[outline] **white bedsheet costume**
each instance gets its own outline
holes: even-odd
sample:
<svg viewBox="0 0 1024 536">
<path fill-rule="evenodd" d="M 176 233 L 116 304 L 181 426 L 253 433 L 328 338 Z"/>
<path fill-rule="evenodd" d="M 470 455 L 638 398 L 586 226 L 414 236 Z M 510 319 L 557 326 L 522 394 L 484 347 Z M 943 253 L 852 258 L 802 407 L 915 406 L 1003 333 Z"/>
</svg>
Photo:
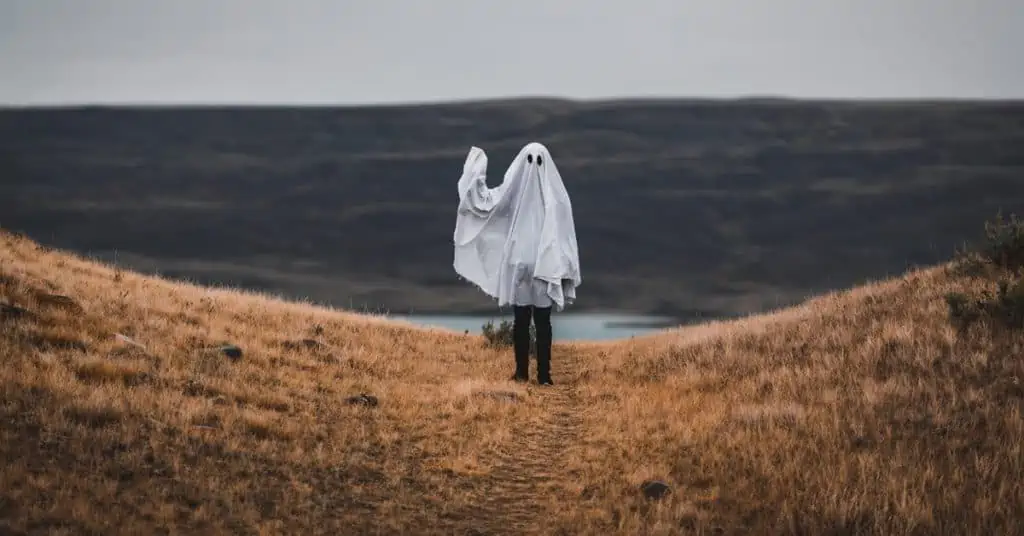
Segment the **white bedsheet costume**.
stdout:
<svg viewBox="0 0 1024 536">
<path fill-rule="evenodd" d="M 454 268 L 459 275 L 473 283 L 498 301 L 498 306 L 514 305 L 555 306 L 559 311 L 575 300 L 577 288 L 582 282 L 571 203 L 557 168 L 546 147 L 538 143 L 530 143 L 523 148 L 507 170 L 502 183 L 494 188 L 488 188 L 485 181 L 488 160 L 484 151 L 476 146 L 470 149 L 458 184 L 459 204 L 454 235 Z"/>
</svg>

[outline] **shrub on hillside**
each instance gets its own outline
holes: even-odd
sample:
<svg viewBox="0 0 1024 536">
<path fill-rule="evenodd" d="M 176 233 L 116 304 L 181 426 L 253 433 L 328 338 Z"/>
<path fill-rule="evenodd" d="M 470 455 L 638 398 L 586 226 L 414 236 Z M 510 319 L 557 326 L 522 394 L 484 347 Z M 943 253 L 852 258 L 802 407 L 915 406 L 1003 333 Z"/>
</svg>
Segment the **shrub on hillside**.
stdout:
<svg viewBox="0 0 1024 536">
<path fill-rule="evenodd" d="M 514 345 L 513 332 L 513 323 L 508 320 L 504 320 L 496 326 L 493 321 L 489 321 L 482 326 L 482 333 L 488 344 L 494 347 L 511 347 Z M 534 355 L 536 350 L 536 332 L 535 327 L 531 324 L 530 329 L 531 355 Z"/>
<path fill-rule="evenodd" d="M 963 249 L 956 252 L 954 266 L 957 273 L 961 275 L 984 276 L 991 276 L 993 272 L 1018 271 L 1024 267 L 1024 224 L 1015 214 L 1011 214 L 1007 220 L 1000 212 L 991 220 L 985 222 L 983 238 L 975 248 Z"/>
<path fill-rule="evenodd" d="M 1015 329 L 1024 329 L 1024 280 L 1018 278 L 1014 280 L 1005 279 L 999 282 L 995 292 L 988 290 L 983 292 L 981 296 L 973 299 L 965 294 L 961 293 L 950 293 L 946 298 L 952 320 L 961 328 L 965 328 L 976 322 L 983 320 L 996 322 L 1002 326 Z"/>
<path fill-rule="evenodd" d="M 1020 221 L 1015 214 L 1011 214 L 1009 220 L 1003 219 L 1002 214 L 998 214 L 995 219 L 985 223 L 985 240 L 982 245 L 979 252 L 981 256 L 998 267 L 1014 271 L 1020 270 L 1024 265 L 1024 222 Z"/>
<path fill-rule="evenodd" d="M 969 273 L 976 276 L 985 276 L 995 284 L 995 291 L 986 290 L 979 297 L 973 298 L 963 293 L 951 293 L 945 297 L 949 308 L 951 320 L 962 329 L 980 321 L 993 322 L 1005 327 L 1016 329 L 1024 329 L 1024 242 L 1024 223 L 1012 214 L 1007 220 L 999 213 L 996 218 L 985 223 L 985 240 L 974 250 L 957 253 L 957 264 L 961 273 Z"/>
</svg>

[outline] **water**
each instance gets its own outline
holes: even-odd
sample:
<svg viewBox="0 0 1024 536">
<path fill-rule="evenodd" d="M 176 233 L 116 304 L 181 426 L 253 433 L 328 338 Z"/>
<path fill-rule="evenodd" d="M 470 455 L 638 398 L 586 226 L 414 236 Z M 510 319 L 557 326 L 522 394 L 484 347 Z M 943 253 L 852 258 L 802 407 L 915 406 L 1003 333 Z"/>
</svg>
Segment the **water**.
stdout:
<svg viewBox="0 0 1024 536">
<path fill-rule="evenodd" d="M 557 341 L 609 340 L 647 334 L 658 330 L 677 326 L 679 322 L 667 317 L 624 314 L 582 313 L 556 313 L 552 314 L 553 339 Z M 481 334 L 482 326 L 491 320 L 497 325 L 503 320 L 512 320 L 511 312 L 505 314 L 479 315 L 392 315 L 393 318 L 425 326 L 439 327 L 461 332 L 468 331 L 473 334 Z"/>
</svg>

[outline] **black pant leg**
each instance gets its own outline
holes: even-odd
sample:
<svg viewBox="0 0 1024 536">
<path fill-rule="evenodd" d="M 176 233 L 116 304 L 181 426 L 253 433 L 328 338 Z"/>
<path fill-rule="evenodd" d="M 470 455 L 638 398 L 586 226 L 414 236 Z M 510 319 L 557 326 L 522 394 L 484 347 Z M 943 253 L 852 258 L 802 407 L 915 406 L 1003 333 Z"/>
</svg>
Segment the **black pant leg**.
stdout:
<svg viewBox="0 0 1024 536">
<path fill-rule="evenodd" d="M 550 381 L 550 366 L 552 341 L 553 335 L 551 321 L 551 317 L 552 307 L 535 308 L 534 313 L 534 321 L 536 326 L 537 340 L 537 357 L 538 381 Z"/>
<path fill-rule="evenodd" d="M 526 379 L 528 376 L 530 349 L 530 331 L 531 317 L 533 312 L 531 306 L 514 306 L 513 338 L 516 367 L 515 375 L 517 379 Z"/>
</svg>

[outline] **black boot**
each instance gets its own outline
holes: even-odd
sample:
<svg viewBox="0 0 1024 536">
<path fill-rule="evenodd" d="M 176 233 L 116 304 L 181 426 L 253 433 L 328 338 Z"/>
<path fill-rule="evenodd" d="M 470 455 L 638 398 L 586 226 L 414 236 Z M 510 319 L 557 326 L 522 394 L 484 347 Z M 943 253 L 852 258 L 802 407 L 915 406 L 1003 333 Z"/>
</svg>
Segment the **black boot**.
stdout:
<svg viewBox="0 0 1024 536">
<path fill-rule="evenodd" d="M 529 379 L 530 336 L 531 307 L 514 306 L 513 338 L 515 359 L 515 372 L 511 380 L 519 382 L 525 382 Z"/>
<path fill-rule="evenodd" d="M 552 328 L 550 320 L 551 308 L 536 308 L 534 318 L 537 335 L 536 349 L 537 357 L 537 381 L 539 385 L 553 385 L 550 373 L 550 369 L 552 338 Z"/>
</svg>

